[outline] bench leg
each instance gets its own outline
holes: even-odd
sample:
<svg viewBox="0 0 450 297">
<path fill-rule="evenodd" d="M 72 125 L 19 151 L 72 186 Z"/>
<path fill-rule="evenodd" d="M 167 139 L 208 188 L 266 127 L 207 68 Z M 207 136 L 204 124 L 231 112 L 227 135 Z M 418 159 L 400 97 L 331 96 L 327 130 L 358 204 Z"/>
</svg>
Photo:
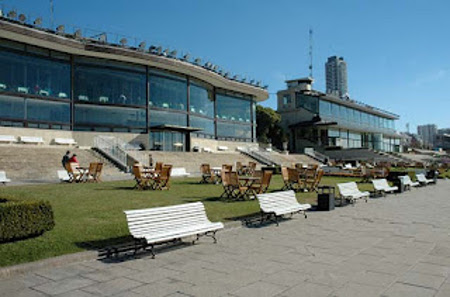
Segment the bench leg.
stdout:
<svg viewBox="0 0 450 297">
<path fill-rule="evenodd" d="M 217 231 L 210 231 L 206 233 L 205 232 L 205 236 L 207 236 L 213 238 L 214 242 L 215 245 L 217 242 L 217 240 L 216 235 L 215 237 Z"/>
</svg>

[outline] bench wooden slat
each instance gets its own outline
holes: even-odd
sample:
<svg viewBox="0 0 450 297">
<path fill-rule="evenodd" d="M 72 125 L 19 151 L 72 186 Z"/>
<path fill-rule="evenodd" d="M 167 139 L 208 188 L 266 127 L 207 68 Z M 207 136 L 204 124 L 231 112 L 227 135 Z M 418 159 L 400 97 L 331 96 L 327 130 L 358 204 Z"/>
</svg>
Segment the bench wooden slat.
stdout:
<svg viewBox="0 0 450 297">
<path fill-rule="evenodd" d="M 261 211 L 265 213 L 272 213 L 278 216 L 295 213 L 296 212 L 305 211 L 312 206 L 308 204 L 300 204 L 297 200 L 294 191 L 290 190 L 291 191 L 285 191 L 272 193 L 260 194 L 256 196 L 260 205 Z"/>
</svg>

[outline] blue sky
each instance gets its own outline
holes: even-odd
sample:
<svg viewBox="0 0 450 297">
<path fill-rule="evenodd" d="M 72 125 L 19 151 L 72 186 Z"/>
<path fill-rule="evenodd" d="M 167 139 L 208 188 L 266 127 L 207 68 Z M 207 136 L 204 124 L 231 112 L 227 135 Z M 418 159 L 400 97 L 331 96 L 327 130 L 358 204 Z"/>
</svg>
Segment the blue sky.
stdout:
<svg viewBox="0 0 450 297">
<path fill-rule="evenodd" d="M 315 89 L 324 91 L 324 64 L 328 56 L 336 55 L 344 57 L 348 64 L 348 79 L 350 96 L 355 99 L 399 114 L 401 118 L 397 125 L 397 130 L 404 131 L 406 123 L 410 123 L 412 133 L 416 131 L 416 125 L 434 123 L 441 128 L 450 127 L 450 93 L 447 88 L 450 84 L 450 17 L 450 1 L 386 0 L 370 1 L 342 0 L 338 1 L 232 0 L 215 1 L 211 0 L 183 1 L 118 0 L 72 1 L 54 0 L 54 23 L 118 33 L 183 52 L 188 52 L 193 56 L 208 60 L 233 73 L 263 81 L 269 85 L 270 99 L 262 105 L 276 108 L 276 92 L 285 87 L 284 80 L 308 76 L 308 31 L 311 26 L 314 32 L 314 65 Z M 49 0 L 0 0 L 6 8 L 14 8 L 32 17 L 41 16 L 49 22 Z"/>
</svg>

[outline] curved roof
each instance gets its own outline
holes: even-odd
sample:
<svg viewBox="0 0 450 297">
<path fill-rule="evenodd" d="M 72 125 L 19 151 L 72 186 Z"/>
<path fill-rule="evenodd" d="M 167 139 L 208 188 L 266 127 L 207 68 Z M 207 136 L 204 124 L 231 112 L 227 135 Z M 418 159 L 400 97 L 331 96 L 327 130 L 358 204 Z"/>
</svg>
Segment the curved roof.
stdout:
<svg viewBox="0 0 450 297">
<path fill-rule="evenodd" d="M 49 49 L 59 51 L 70 54 L 98 58 L 102 58 L 154 67 L 175 72 L 193 77 L 208 83 L 216 87 L 253 96 L 256 101 L 263 101 L 269 98 L 267 90 L 251 85 L 226 78 L 219 74 L 199 66 L 180 60 L 143 52 L 129 48 L 97 43 L 93 40 L 85 39 L 77 40 L 68 35 L 64 36 L 14 23 L 4 20 L 0 20 L 0 38 L 2 38 Z"/>
</svg>

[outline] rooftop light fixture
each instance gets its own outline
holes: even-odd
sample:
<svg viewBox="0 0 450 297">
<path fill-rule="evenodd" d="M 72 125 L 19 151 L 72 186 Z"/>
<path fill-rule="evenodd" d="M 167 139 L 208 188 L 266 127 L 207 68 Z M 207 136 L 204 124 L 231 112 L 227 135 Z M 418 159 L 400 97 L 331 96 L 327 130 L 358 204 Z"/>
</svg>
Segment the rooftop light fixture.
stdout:
<svg viewBox="0 0 450 297">
<path fill-rule="evenodd" d="M 214 72 L 218 72 L 219 68 L 219 66 L 215 65 L 213 65 L 212 69 Z"/>
<path fill-rule="evenodd" d="M 163 47 L 159 46 L 155 49 L 156 54 L 161 55 L 162 53 L 162 48 Z"/>
<path fill-rule="evenodd" d="M 241 82 L 244 83 L 246 83 L 247 79 L 245 76 L 244 78 L 242 78 Z"/>
<path fill-rule="evenodd" d="M 224 75 L 225 78 L 229 78 L 230 77 L 230 73 L 228 72 L 227 71 Z"/>
<path fill-rule="evenodd" d="M 107 35 L 106 33 L 102 33 L 98 35 L 98 41 L 102 43 L 106 43 L 107 41 Z"/>
<path fill-rule="evenodd" d="M 156 46 L 152 45 L 149 47 L 149 52 L 153 54 L 154 54 L 157 48 Z"/>
<path fill-rule="evenodd" d="M 34 26 L 41 26 L 42 24 L 42 19 L 43 18 L 39 17 L 35 19 L 33 23 Z"/>
<path fill-rule="evenodd" d="M 252 85 L 256 82 L 255 81 L 254 79 L 251 79 L 249 83 Z"/>
<path fill-rule="evenodd" d="M 162 54 L 163 56 L 167 57 L 169 54 L 170 50 L 169 49 L 165 49 Z"/>
<path fill-rule="evenodd" d="M 189 54 L 185 54 L 185 56 L 184 54 L 182 60 L 187 62 L 188 61 L 190 60 L 190 55 Z"/>
<path fill-rule="evenodd" d="M 177 56 L 177 50 L 174 50 L 170 52 L 169 55 L 170 58 L 176 58 Z"/>
<path fill-rule="evenodd" d="M 239 75 L 234 75 L 232 79 L 232 80 L 236 80 L 237 81 L 239 77 Z"/>
<path fill-rule="evenodd" d="M 143 52 L 143 50 L 144 52 L 146 47 L 146 43 L 147 42 L 143 41 L 139 43 L 138 47 L 139 51 Z"/>
<path fill-rule="evenodd" d="M 200 58 L 196 58 L 194 61 L 194 64 L 199 65 L 201 64 L 201 59 Z"/>
<path fill-rule="evenodd" d="M 15 19 L 17 18 L 17 14 L 15 10 L 12 10 L 8 12 L 7 17 L 11 19 Z"/>
<path fill-rule="evenodd" d="M 75 34 L 73 34 L 76 39 L 81 39 L 82 37 L 82 33 L 81 29 L 77 29 L 74 33 Z"/>
<path fill-rule="evenodd" d="M 123 48 L 124 47 L 127 45 L 127 39 L 125 38 L 121 38 L 119 42 Z"/>
<path fill-rule="evenodd" d="M 262 88 L 266 90 L 267 90 L 269 86 L 268 85 L 264 85 Z"/>
<path fill-rule="evenodd" d="M 26 19 L 26 16 L 24 14 L 20 14 L 18 18 L 21 23 L 25 23 Z"/>
<path fill-rule="evenodd" d="M 65 32 L 65 26 L 63 25 L 59 25 L 56 29 L 56 33 L 59 34 L 64 34 Z"/>
</svg>

